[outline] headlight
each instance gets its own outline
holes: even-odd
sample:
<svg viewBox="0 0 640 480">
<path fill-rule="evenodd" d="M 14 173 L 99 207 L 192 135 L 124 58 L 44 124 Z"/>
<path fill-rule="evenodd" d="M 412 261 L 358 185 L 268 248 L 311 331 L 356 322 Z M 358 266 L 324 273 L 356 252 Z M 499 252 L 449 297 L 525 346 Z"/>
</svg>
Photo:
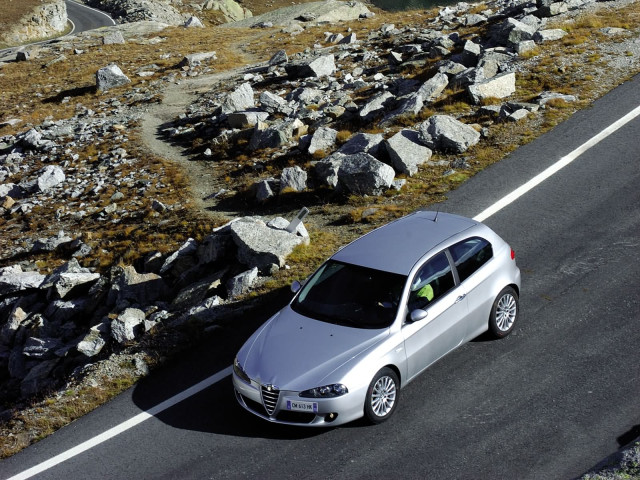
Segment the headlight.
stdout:
<svg viewBox="0 0 640 480">
<path fill-rule="evenodd" d="M 348 391 L 347 387 L 341 384 L 332 384 L 304 391 L 299 394 L 300 397 L 315 398 L 331 398 L 341 396 L 349 392 Z"/>
<path fill-rule="evenodd" d="M 237 376 L 241 379 L 247 383 L 251 383 L 249 376 L 248 376 L 240 365 L 238 361 L 237 356 L 234 360 L 233 366 L 233 370 L 236 375 Z"/>
</svg>

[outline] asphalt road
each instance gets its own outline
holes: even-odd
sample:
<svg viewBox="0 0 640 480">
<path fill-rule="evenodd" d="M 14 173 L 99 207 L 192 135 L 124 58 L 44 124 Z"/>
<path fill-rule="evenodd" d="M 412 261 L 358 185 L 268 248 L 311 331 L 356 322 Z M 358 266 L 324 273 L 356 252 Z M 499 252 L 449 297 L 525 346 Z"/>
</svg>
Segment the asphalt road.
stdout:
<svg viewBox="0 0 640 480">
<path fill-rule="evenodd" d="M 106 26 L 111 26 L 115 25 L 114 20 L 107 14 L 97 10 L 78 3 L 72 0 L 66 0 L 67 12 L 69 19 L 73 24 L 74 29 L 71 33 L 77 34 L 78 33 Z"/>
<path fill-rule="evenodd" d="M 328 430 L 282 428 L 254 418 L 236 406 L 229 377 L 117 436 L 36 476 L 42 479 L 95 478 L 124 479 L 284 478 L 333 479 L 378 478 L 420 478 L 563 479 L 578 476 L 627 441 L 640 424 L 640 197 L 640 118 L 635 119 L 590 149 L 561 171 L 485 221 L 513 245 L 523 276 L 520 322 L 511 336 L 498 342 L 479 338 L 442 359 L 401 392 L 399 409 L 390 421 L 375 427 L 359 423 Z M 105 406 L 0 464 L 0 478 L 7 478 L 51 458 L 132 417 L 189 386 L 230 365 L 236 347 L 262 319 L 237 318 L 238 326 L 213 336 L 208 344 L 143 382 Z M 640 103 L 640 76 L 466 183 L 441 206 L 442 210 L 473 216 L 597 134 Z"/>
</svg>

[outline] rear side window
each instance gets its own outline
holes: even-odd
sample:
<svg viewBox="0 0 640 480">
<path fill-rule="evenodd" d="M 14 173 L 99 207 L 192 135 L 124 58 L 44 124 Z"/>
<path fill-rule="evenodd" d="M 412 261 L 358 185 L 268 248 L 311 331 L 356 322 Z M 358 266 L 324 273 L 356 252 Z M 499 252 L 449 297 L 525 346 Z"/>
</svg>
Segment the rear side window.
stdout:
<svg viewBox="0 0 640 480">
<path fill-rule="evenodd" d="M 461 282 L 473 274 L 493 256 L 492 247 L 490 243 L 484 239 L 478 237 L 474 237 L 463 241 L 449 248 Z"/>
<path fill-rule="evenodd" d="M 412 281 L 409 299 L 409 309 L 413 310 L 417 308 L 423 309 L 453 288 L 455 284 L 453 274 L 447 257 L 445 252 L 440 252 L 423 265 Z"/>
</svg>

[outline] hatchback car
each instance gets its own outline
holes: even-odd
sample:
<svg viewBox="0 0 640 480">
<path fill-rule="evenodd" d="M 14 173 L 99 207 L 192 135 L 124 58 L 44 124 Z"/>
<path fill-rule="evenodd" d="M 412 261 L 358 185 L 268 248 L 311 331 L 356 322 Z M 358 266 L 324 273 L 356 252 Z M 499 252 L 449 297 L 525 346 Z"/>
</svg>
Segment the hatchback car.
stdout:
<svg viewBox="0 0 640 480">
<path fill-rule="evenodd" d="M 292 287 L 296 294 L 291 302 L 259 328 L 239 350 L 233 366 L 233 383 L 238 403 L 254 414 L 272 422 L 309 426 L 334 426 L 364 417 L 374 424 L 388 419 L 397 408 L 400 390 L 433 363 L 462 344 L 487 331 L 496 337 L 504 337 L 512 331 L 519 313 L 520 273 L 511 247 L 488 227 L 474 220 L 450 214 L 419 211 L 372 231 L 338 251 L 301 285 L 296 281 Z"/>
</svg>

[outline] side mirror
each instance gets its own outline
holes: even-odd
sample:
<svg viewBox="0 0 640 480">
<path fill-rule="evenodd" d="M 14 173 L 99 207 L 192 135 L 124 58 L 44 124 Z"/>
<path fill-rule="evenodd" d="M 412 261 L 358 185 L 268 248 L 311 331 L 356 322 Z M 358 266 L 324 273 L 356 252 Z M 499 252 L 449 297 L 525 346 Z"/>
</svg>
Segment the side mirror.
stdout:
<svg viewBox="0 0 640 480">
<path fill-rule="evenodd" d="M 293 293 L 297 293 L 302 287 L 302 285 L 298 280 L 294 280 L 292 283 L 290 288 Z"/>
<path fill-rule="evenodd" d="M 428 312 L 424 310 L 420 309 L 414 309 L 410 314 L 410 318 L 411 322 L 418 322 L 423 320 L 428 317 Z"/>
</svg>

